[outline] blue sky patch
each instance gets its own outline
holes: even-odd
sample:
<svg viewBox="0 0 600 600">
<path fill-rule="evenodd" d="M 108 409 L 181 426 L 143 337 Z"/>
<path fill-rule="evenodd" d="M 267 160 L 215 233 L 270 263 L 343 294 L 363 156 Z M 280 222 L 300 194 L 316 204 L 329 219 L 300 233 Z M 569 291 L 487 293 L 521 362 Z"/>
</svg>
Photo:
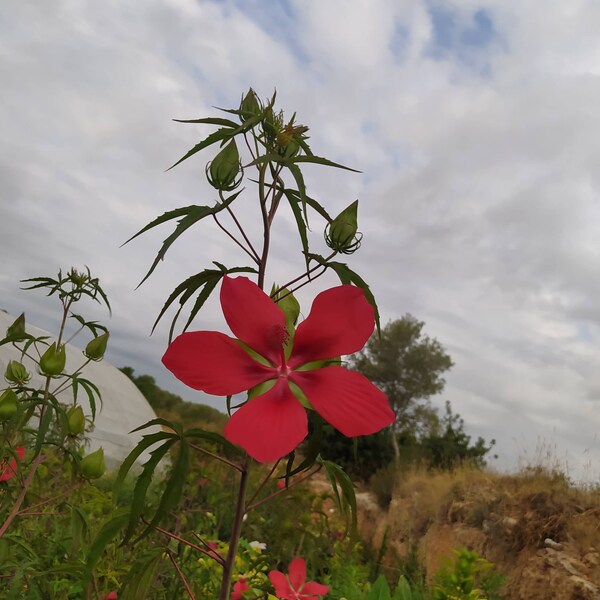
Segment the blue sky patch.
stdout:
<svg viewBox="0 0 600 600">
<path fill-rule="evenodd" d="M 483 76 L 489 75 L 490 68 L 489 59 L 490 50 L 498 43 L 498 36 L 491 14 L 483 9 L 478 9 L 469 16 L 460 13 L 459 11 L 436 4 L 429 4 L 428 11 L 432 26 L 432 40 L 424 54 L 438 60 L 455 60 L 476 71 Z"/>
</svg>

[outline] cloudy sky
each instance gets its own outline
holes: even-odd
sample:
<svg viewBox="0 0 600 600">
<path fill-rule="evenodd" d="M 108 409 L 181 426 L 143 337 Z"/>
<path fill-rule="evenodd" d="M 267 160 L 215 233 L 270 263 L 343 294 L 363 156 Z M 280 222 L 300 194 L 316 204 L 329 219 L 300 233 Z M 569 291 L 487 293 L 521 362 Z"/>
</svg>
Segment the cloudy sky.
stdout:
<svg viewBox="0 0 600 600">
<path fill-rule="evenodd" d="M 234 107 L 250 85 L 265 99 L 276 87 L 279 105 L 309 127 L 313 152 L 362 170 L 361 175 L 317 167 L 306 168 L 309 192 L 335 214 L 358 196 L 364 246 L 350 260 L 376 293 L 384 321 L 410 312 L 426 323 L 426 332 L 446 346 L 456 363 L 436 406 L 450 399 L 472 434 L 498 439 L 499 468 L 515 467 L 540 455 L 565 466 L 573 477 L 597 478 L 600 473 L 600 219 L 598 158 L 600 154 L 600 4 L 594 0 L 543 3 L 526 0 L 311 0 L 163 0 L 94 2 L 85 0 L 6 0 L 0 4 L 0 306 L 15 315 L 25 310 L 30 321 L 49 330 L 56 326 L 56 304 L 39 293 L 19 291 L 19 279 L 86 264 L 99 276 L 113 304 L 110 361 L 155 376 L 160 384 L 192 400 L 202 396 L 178 384 L 159 362 L 166 345 L 166 327 L 148 335 L 156 314 L 175 285 L 216 259 L 230 265 L 244 261 L 233 245 L 208 223 L 181 238 L 148 282 L 135 290 L 170 228 L 151 233 L 120 249 L 120 244 L 158 214 L 183 205 L 212 203 L 215 199 L 202 180 L 210 152 L 171 171 L 163 171 L 210 131 L 200 126 L 177 124 L 170 119 L 216 115 L 212 106 Z M 279 281 L 299 266 L 290 217 L 282 212 L 268 278 Z M 197 328 L 225 329 L 217 304 L 212 302 L 194 323 Z M 307 309 L 313 294 L 335 281 L 324 279 L 300 297 Z M 107 314 L 88 304 L 86 314 L 106 321 Z M 250 198 L 239 216 L 256 220 Z"/>
</svg>

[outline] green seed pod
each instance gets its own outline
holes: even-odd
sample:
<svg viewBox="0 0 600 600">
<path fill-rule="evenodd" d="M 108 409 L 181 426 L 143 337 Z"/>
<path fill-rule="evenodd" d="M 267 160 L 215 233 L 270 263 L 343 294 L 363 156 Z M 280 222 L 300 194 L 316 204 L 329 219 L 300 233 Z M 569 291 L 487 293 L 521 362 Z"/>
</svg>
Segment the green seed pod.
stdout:
<svg viewBox="0 0 600 600">
<path fill-rule="evenodd" d="M 243 99 L 241 103 L 239 108 L 240 112 L 240 120 L 243 122 L 259 114 L 261 110 L 260 102 L 256 94 L 252 88 L 250 88 L 246 95 Z"/>
<path fill-rule="evenodd" d="M 6 421 L 12 418 L 18 409 L 18 398 L 16 394 L 12 389 L 8 388 L 0 396 L 0 421 Z"/>
<path fill-rule="evenodd" d="M 23 364 L 15 360 L 11 360 L 8 364 L 5 373 L 5 379 L 11 383 L 22 384 L 26 383 L 31 378 L 29 373 Z"/>
<path fill-rule="evenodd" d="M 54 376 L 61 374 L 65 368 L 66 360 L 66 353 L 64 343 L 58 350 L 55 343 L 53 343 L 44 353 L 40 359 L 40 364 L 39 362 L 40 369 L 45 375 Z"/>
<path fill-rule="evenodd" d="M 358 227 L 357 220 L 358 200 L 356 200 L 340 213 L 327 227 L 325 233 L 325 240 L 328 246 L 335 251 L 347 254 L 351 254 L 359 248 L 362 235 L 357 232 Z"/>
<path fill-rule="evenodd" d="M 84 457 L 80 463 L 80 469 L 83 476 L 89 479 L 96 479 L 102 476 L 106 472 L 106 467 L 103 448 L 99 448 L 98 450 Z"/>
<path fill-rule="evenodd" d="M 85 417 L 81 406 L 75 406 L 70 409 L 67 413 L 67 417 L 69 434 L 74 435 L 79 435 L 85 431 Z"/>
<path fill-rule="evenodd" d="M 89 342 L 86 347 L 84 351 L 84 355 L 88 358 L 95 361 L 100 361 L 104 356 L 107 346 L 109 336 L 108 332 L 96 337 Z"/>
<path fill-rule="evenodd" d="M 209 182 L 215 189 L 222 191 L 230 191 L 237 187 L 241 181 L 241 177 L 237 178 L 240 173 L 241 169 L 239 154 L 235 141 L 231 140 L 217 155 L 207 167 L 206 175 Z"/>
<path fill-rule="evenodd" d="M 25 316 L 23 312 L 7 329 L 6 333 L 6 337 L 15 340 L 23 339 L 26 335 L 25 326 Z"/>
</svg>

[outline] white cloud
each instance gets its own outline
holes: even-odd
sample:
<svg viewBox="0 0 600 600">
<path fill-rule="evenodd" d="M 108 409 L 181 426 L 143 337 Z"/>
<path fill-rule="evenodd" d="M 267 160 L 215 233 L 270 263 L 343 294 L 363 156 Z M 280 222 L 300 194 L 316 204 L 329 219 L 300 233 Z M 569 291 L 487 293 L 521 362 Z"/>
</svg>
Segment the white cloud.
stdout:
<svg viewBox="0 0 600 600">
<path fill-rule="evenodd" d="M 310 126 L 313 151 L 365 171 L 363 176 L 315 167 L 306 170 L 310 189 L 335 214 L 359 195 L 364 243 L 360 253 L 350 259 L 378 294 L 384 320 L 409 311 L 427 323 L 427 331 L 450 349 L 456 363 L 443 398 L 451 399 L 474 433 L 498 438 L 503 464 L 516 464 L 515 456 L 541 439 L 551 439 L 577 463 L 600 461 L 594 436 L 598 426 L 599 294 L 598 121 L 600 7 L 592 0 L 547 4 L 541 17 L 538 3 L 494 0 L 443 3 L 456 14 L 455 44 L 481 9 L 492 22 L 494 37 L 489 43 L 431 56 L 435 33 L 428 2 L 284 2 L 275 10 L 258 1 L 251 3 L 201 1 L 78 3 L 8 3 L 0 6 L 0 131 L 0 246 L 4 255 L 0 289 L 3 306 L 16 313 L 22 305 L 43 322 L 49 317 L 41 298 L 17 292 L 17 279 L 86 263 L 103 279 L 115 307 L 114 360 L 128 360 L 172 386 L 159 361 L 165 342 L 165 327 L 148 341 L 147 334 L 164 299 L 179 281 L 216 259 L 233 265 L 240 255 L 209 223 L 181 239 L 145 285 L 133 292 L 170 228 L 166 226 L 119 250 L 119 245 L 153 217 L 175 207 L 214 200 L 202 179 L 205 157 L 164 174 L 164 170 L 207 133 L 209 128 L 171 123 L 170 118 L 192 118 L 214 113 L 210 105 L 233 106 L 250 84 L 264 97 L 277 88 L 280 104 Z M 275 233 L 271 276 L 280 282 L 290 261 L 298 260 L 289 244 L 291 221 L 288 215 Z M 197 327 L 224 328 L 216 301 L 197 319 Z"/>
</svg>

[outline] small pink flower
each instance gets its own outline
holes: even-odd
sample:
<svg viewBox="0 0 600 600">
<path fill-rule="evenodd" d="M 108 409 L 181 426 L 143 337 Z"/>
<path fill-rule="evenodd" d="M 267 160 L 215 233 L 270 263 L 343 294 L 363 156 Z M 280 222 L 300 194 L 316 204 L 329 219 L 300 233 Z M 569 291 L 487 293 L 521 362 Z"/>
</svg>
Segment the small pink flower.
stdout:
<svg viewBox="0 0 600 600">
<path fill-rule="evenodd" d="M 284 480 L 278 480 L 276 486 L 280 489 L 285 489 L 286 485 Z"/>
<path fill-rule="evenodd" d="M 7 465 L 5 460 L 0 463 L 0 481 L 7 481 L 11 479 L 16 475 L 18 468 L 16 459 L 12 458 L 9 464 Z M 25 447 L 15 447 L 16 453 L 20 461 L 24 460 L 25 454 Z"/>
<path fill-rule="evenodd" d="M 118 596 L 116 592 L 117 591 L 111 591 L 106 595 L 104 596 L 104 600 L 118 600 Z"/>
<path fill-rule="evenodd" d="M 231 600 L 243 600 L 243 592 L 251 589 L 244 578 L 239 578 L 237 582 L 234 584 L 232 593 Z"/>
<path fill-rule="evenodd" d="M 275 594 L 279 600 L 318 600 L 320 596 L 324 596 L 329 591 L 329 587 L 315 582 L 306 582 L 306 563 L 302 558 L 298 557 L 290 562 L 289 571 L 289 577 L 279 571 L 274 570 L 269 573 L 269 578 L 275 589 Z"/>
</svg>

